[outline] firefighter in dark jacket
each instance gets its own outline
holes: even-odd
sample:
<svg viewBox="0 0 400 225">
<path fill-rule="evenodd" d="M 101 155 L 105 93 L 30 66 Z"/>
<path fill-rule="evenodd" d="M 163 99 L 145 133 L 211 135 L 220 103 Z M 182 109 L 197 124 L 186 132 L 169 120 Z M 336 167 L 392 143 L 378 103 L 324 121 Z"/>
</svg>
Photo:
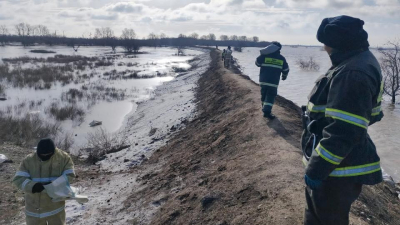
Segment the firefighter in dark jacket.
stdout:
<svg viewBox="0 0 400 225">
<path fill-rule="evenodd" d="M 276 97 L 280 79 L 282 73 L 282 80 L 286 80 L 289 72 L 289 67 L 285 58 L 279 53 L 282 47 L 279 42 L 271 42 L 273 43 L 260 51 L 260 56 L 256 60 L 255 64 L 260 68 L 260 76 L 259 81 L 261 88 L 261 94 L 262 110 L 265 118 L 273 119 L 276 117 L 271 112 Z"/>
<path fill-rule="evenodd" d="M 317 34 L 317 39 L 324 44 L 332 62 L 332 66 L 325 75 L 321 76 L 310 94 L 308 106 L 303 108 L 303 123 L 305 127 L 302 138 L 303 161 L 306 166 L 305 182 L 307 186 L 305 191 L 307 206 L 304 217 L 304 225 L 347 225 L 349 221 L 349 212 L 352 204 L 358 197 L 362 189 L 362 185 L 373 185 L 382 182 L 382 174 L 380 162 L 375 146 L 367 132 L 369 126 L 382 119 L 381 105 L 383 90 L 383 85 L 380 65 L 374 56 L 369 50 L 368 35 L 363 28 L 364 22 L 359 19 L 345 16 L 327 18 L 322 21 Z"/>
</svg>

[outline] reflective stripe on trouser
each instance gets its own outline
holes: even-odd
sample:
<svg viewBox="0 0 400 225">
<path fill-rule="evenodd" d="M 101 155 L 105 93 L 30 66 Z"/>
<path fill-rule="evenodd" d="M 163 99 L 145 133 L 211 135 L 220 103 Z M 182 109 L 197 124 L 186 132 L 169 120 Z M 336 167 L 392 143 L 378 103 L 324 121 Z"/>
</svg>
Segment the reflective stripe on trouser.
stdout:
<svg viewBox="0 0 400 225">
<path fill-rule="evenodd" d="M 29 216 L 39 218 L 44 218 L 52 216 L 59 213 L 65 209 L 65 206 L 64 206 L 62 207 L 61 207 L 52 211 L 47 212 L 43 213 L 37 213 L 31 212 L 27 210 L 25 210 L 26 215 Z"/>
<path fill-rule="evenodd" d="M 306 197 L 306 207 L 304 215 L 304 225 L 345 225 L 349 224 L 349 214 L 352 203 L 357 199 L 361 192 L 362 188 L 361 184 L 345 181 L 331 180 L 323 181 L 322 186 L 316 190 L 312 190 L 306 187 L 305 193 Z"/>
<path fill-rule="evenodd" d="M 26 217 L 26 221 L 27 225 L 53 225 L 51 224 L 60 225 L 65 225 L 66 217 L 66 215 L 65 210 L 62 210 L 62 211 L 54 215 L 47 217 L 43 218 L 33 217 L 27 215 Z"/>
<path fill-rule="evenodd" d="M 262 110 L 264 113 L 265 114 L 270 114 L 275 101 L 276 93 L 276 88 L 268 86 L 261 86 L 261 94 Z"/>
</svg>

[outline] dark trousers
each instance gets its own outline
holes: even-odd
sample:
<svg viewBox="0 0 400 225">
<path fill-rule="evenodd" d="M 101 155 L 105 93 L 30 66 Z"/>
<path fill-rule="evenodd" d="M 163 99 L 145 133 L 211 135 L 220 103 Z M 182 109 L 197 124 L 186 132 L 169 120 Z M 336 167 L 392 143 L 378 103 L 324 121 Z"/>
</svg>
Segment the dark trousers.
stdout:
<svg viewBox="0 0 400 225">
<path fill-rule="evenodd" d="M 265 114 L 270 114 L 275 101 L 275 97 L 277 96 L 277 88 L 275 87 L 265 86 L 261 86 L 261 94 L 262 110 L 264 113 Z"/>
<path fill-rule="evenodd" d="M 334 181 L 324 181 L 322 187 L 316 190 L 311 190 L 307 186 L 305 192 L 307 205 L 305 210 L 304 221 L 304 225 L 349 225 L 349 214 L 352 203 L 357 199 L 360 194 L 363 185 L 349 182 L 338 181 Z"/>
</svg>

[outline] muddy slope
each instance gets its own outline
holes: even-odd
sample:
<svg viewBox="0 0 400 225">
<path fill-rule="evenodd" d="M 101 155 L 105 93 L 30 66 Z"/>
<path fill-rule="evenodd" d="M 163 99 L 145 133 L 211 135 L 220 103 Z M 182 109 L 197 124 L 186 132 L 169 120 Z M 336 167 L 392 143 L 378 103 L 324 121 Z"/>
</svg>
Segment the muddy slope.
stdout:
<svg viewBox="0 0 400 225">
<path fill-rule="evenodd" d="M 274 111 L 279 118 L 271 122 L 263 118 L 260 110 L 259 87 L 244 77 L 223 68 L 218 51 L 211 51 L 213 61 L 210 68 L 200 79 L 197 93 L 199 116 L 163 148 L 159 149 L 142 167 L 149 168 L 157 164 L 162 166 L 140 175 L 139 181 L 147 187 L 142 190 L 134 193 L 126 200 L 125 205 L 144 200 L 143 207 L 154 206 L 158 207 L 157 213 L 153 216 L 151 224 L 282 224 L 301 224 L 305 202 L 304 198 L 303 169 L 299 144 L 301 132 L 301 125 L 298 106 L 282 98 L 278 98 Z M 382 185 L 377 188 L 367 188 L 356 205 L 351 216 L 353 224 L 396 224 L 400 219 L 400 202 L 394 194 L 389 194 L 389 189 Z M 380 208 L 378 216 L 376 207 Z"/>
</svg>

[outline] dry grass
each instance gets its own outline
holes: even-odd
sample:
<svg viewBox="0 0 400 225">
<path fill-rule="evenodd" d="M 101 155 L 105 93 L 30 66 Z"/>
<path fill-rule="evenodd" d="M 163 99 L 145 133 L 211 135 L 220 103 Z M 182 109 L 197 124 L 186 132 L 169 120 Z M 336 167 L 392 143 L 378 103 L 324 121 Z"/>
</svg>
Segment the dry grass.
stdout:
<svg viewBox="0 0 400 225">
<path fill-rule="evenodd" d="M 57 135 L 54 139 L 55 144 L 58 148 L 63 150 L 67 152 L 70 152 L 74 144 L 73 135 L 72 133 L 64 133 L 66 134 Z"/>
<path fill-rule="evenodd" d="M 95 62 L 95 67 L 104 67 L 114 65 L 114 62 L 111 60 L 100 60 Z"/>
<path fill-rule="evenodd" d="M 83 119 L 85 115 L 85 111 L 74 104 L 72 104 L 65 106 L 60 106 L 56 103 L 52 103 L 50 107 L 47 109 L 48 113 L 54 117 L 57 121 L 62 121 L 70 119 L 70 120 L 74 120 L 83 121 Z"/>
<path fill-rule="evenodd" d="M 73 68 L 71 65 L 57 66 L 53 66 L 43 65 L 35 68 L 31 68 L 25 69 L 18 65 L 17 64 L 12 71 L 7 64 L 3 65 L 0 65 L 0 79 L 5 80 L 12 84 L 15 87 L 20 87 L 18 88 L 27 87 L 38 89 L 50 89 L 53 83 L 57 81 L 64 85 L 68 84 L 72 82 L 74 78 L 73 73 Z"/>
<path fill-rule="evenodd" d="M 127 70 L 123 71 L 111 70 L 111 71 L 103 73 L 103 76 L 107 77 L 108 80 L 112 80 L 129 79 L 150 79 L 150 78 L 166 76 L 168 74 L 164 73 L 157 73 L 153 75 L 148 74 L 144 75 L 140 75 L 138 74 L 140 71 Z"/>
<path fill-rule="evenodd" d="M 0 85 L 0 95 L 4 94 L 5 92 L 5 86 L 1 84 Z"/>
<path fill-rule="evenodd" d="M 105 155 L 110 153 L 117 152 L 123 149 L 127 148 L 131 145 L 129 139 L 127 138 L 128 134 L 122 132 L 115 134 L 111 134 L 106 131 L 100 127 L 94 132 L 89 134 L 87 138 L 87 142 L 88 144 L 87 148 L 89 152 L 87 162 L 94 163 L 98 161 L 103 159 Z"/>
<path fill-rule="evenodd" d="M 106 87 L 105 84 L 99 83 L 93 83 L 95 84 L 82 85 L 81 89 L 77 89 L 73 88 L 67 91 L 62 93 L 61 100 L 71 103 L 75 103 L 79 101 L 88 103 L 89 107 L 93 105 L 98 101 L 118 101 L 123 100 L 128 96 L 126 95 L 127 89 L 119 89 L 112 87 Z"/>
<path fill-rule="evenodd" d="M 47 122 L 41 119 L 39 115 L 34 114 L 34 115 L 27 113 L 21 117 L 15 117 L 9 114 L 4 112 L 0 112 L 0 140 L 4 141 L 11 142 L 17 145 L 30 147 L 34 146 L 39 139 L 47 137 L 55 137 L 60 133 L 61 129 L 59 123 L 53 123 Z"/>
<path fill-rule="evenodd" d="M 314 61 L 313 57 L 310 57 L 308 61 L 301 59 L 297 60 L 296 63 L 301 69 L 309 71 L 319 71 L 320 67 L 318 63 L 315 61 Z"/>
<path fill-rule="evenodd" d="M 77 55 L 56 55 L 53 57 L 49 57 L 47 60 L 48 62 L 55 63 L 67 64 L 70 63 L 82 61 L 85 62 L 93 62 L 98 60 L 98 58 L 96 57 L 88 57 Z"/>
</svg>

